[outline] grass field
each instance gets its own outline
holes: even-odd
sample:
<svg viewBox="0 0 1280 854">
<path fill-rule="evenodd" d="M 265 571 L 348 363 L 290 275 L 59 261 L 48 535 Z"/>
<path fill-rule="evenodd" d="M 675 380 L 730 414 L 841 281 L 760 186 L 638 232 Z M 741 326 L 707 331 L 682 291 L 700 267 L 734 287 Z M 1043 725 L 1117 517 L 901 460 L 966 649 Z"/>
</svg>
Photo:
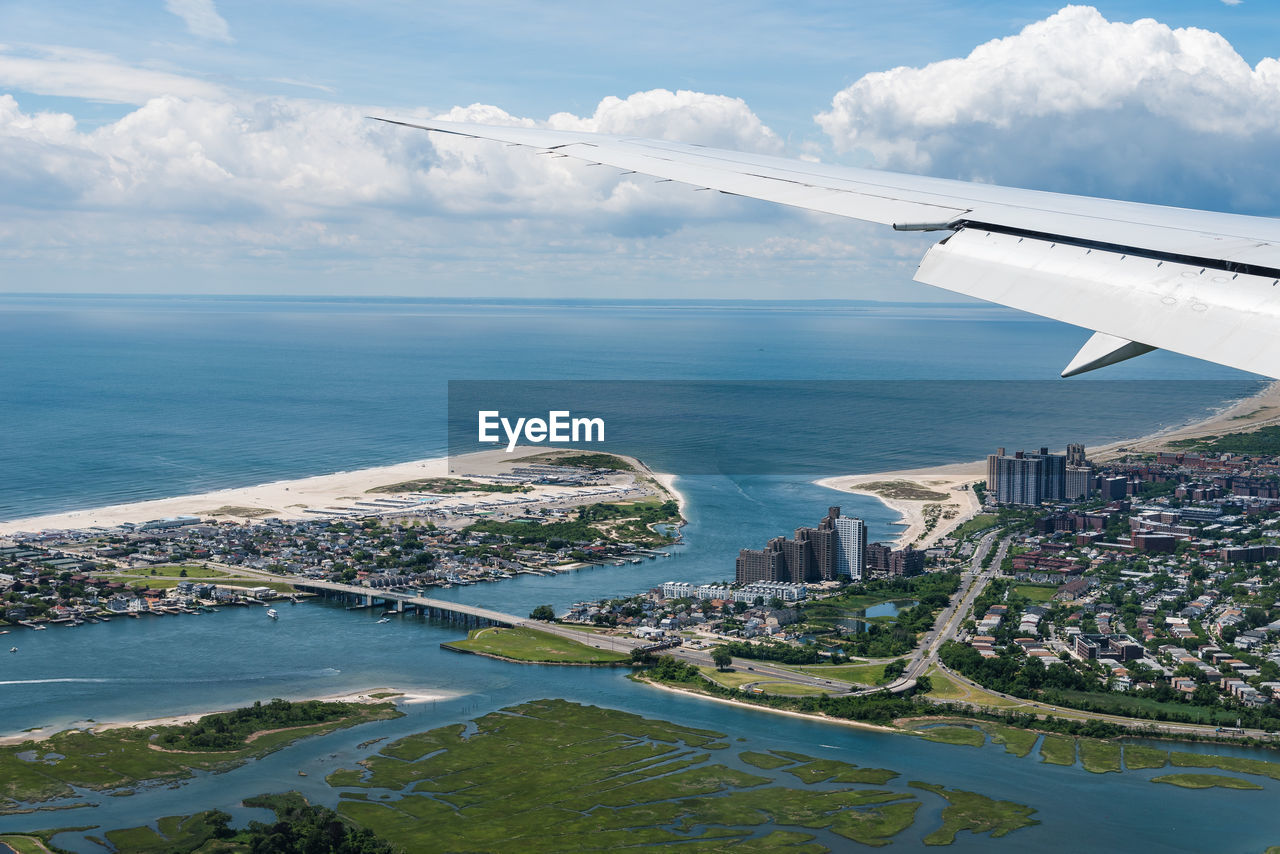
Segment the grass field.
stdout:
<svg viewBox="0 0 1280 854">
<path fill-rule="evenodd" d="M 1117 743 L 1086 738 L 1079 741 L 1079 749 L 1082 766 L 1088 771 L 1095 773 L 1117 772 L 1121 771 L 1121 745 Z"/>
<path fill-rule="evenodd" d="M 771 754 L 752 751 L 744 751 L 739 754 L 739 758 L 746 763 L 756 767 L 771 770 L 784 766 L 794 764 L 794 760 L 785 758 Z"/>
<path fill-rule="evenodd" d="M 824 688 L 796 683 L 776 682 L 762 682 L 757 686 L 766 693 L 782 696 L 819 696 L 828 693 Z"/>
<path fill-rule="evenodd" d="M 458 651 L 485 654 L 522 662 L 574 664 L 614 664 L 630 661 L 629 654 L 594 648 L 589 645 L 548 633 L 526 628 L 491 628 L 472 630 L 466 640 L 441 643 L 444 648 Z"/>
<path fill-rule="evenodd" d="M 199 578 L 217 578 L 229 575 L 229 573 L 221 570 L 214 569 L 200 565 L 173 565 L 169 566 L 156 566 L 143 571 L 138 571 L 133 574 L 150 575 L 153 569 L 157 576 L 198 579 Z M 181 574 L 185 571 L 186 575 Z"/>
<path fill-rule="evenodd" d="M 984 723 L 981 727 L 990 734 L 994 743 L 1004 744 L 1007 753 L 1020 757 L 1026 757 L 1033 748 L 1039 736 L 1037 732 L 991 723 Z"/>
<path fill-rule="evenodd" d="M 732 690 L 739 688 L 743 685 L 760 681 L 760 676 L 742 669 L 732 669 L 724 671 L 718 670 L 714 667 L 704 666 L 698 669 L 709 679 L 719 685 Z"/>
<path fill-rule="evenodd" d="M 960 701 L 997 709 L 1017 708 L 1023 704 L 989 692 L 981 688 L 971 687 L 958 681 L 937 667 L 932 667 L 928 672 L 933 688 L 927 696 L 933 699 L 948 701 Z"/>
<path fill-rule="evenodd" d="M 196 845 L 203 845 L 211 834 L 204 815 L 189 816 L 172 816 L 161 818 L 157 821 L 158 832 L 147 826 L 108 831 L 103 835 L 119 851 L 134 854 L 171 854 L 175 852 L 194 851 Z"/>
<path fill-rule="evenodd" d="M 1168 762 L 1168 751 L 1137 745 L 1125 745 L 1123 753 L 1124 766 L 1128 770 L 1163 768 Z"/>
<path fill-rule="evenodd" d="M 891 680 L 884 675 L 885 662 L 875 664 L 855 664 L 828 666 L 802 666 L 791 668 L 817 677 L 855 683 L 872 686 L 885 684 Z"/>
<path fill-rule="evenodd" d="M 1168 756 L 1172 765 L 1178 767 L 1216 768 L 1222 770 L 1258 775 L 1280 780 L 1280 763 L 1240 757 L 1180 752 L 1173 752 Z"/>
<path fill-rule="evenodd" d="M 1053 734 L 1046 734 L 1041 743 L 1040 753 L 1044 763 L 1068 766 L 1074 765 L 1076 761 L 1076 741 L 1073 737 Z"/>
<path fill-rule="evenodd" d="M 962 700 L 967 699 L 969 693 L 967 687 L 956 681 L 939 668 L 935 666 L 930 668 L 926 675 L 930 678 L 933 688 L 928 696 L 941 700 Z"/>
<path fill-rule="evenodd" d="M 1063 691 L 1060 696 L 1069 703 L 1087 703 L 1106 713 L 1129 716 L 1136 712 L 1149 713 L 1160 711 L 1190 716 L 1195 723 L 1212 723 L 1215 714 L 1212 708 L 1180 703 L 1168 703 L 1142 697 L 1135 697 L 1113 692 L 1095 692 Z M 1220 711 L 1224 720 L 1230 719 L 1230 725 L 1234 726 L 1235 717 L 1224 709 Z"/>
<path fill-rule="evenodd" d="M 1263 786 L 1254 782 L 1235 777 L 1209 774 L 1171 774 L 1151 778 L 1151 782 L 1169 784 L 1185 788 L 1199 789 L 1214 788 L 1222 788 L 1248 790 L 1263 790 Z"/>
<path fill-rule="evenodd" d="M 1018 595 L 1023 596 L 1030 600 L 1033 604 L 1042 604 L 1051 600 L 1056 593 L 1058 589 L 1056 585 L 1044 585 L 1024 584 L 1014 586 L 1014 592 Z"/>
<path fill-rule="evenodd" d="M 931 792 L 945 799 L 949 805 L 942 810 L 943 826 L 924 838 L 925 845 L 948 845 L 954 843 L 957 832 L 990 833 L 993 838 L 1000 837 L 1020 828 L 1038 824 L 1038 820 L 1029 817 L 1036 811 L 1029 807 L 1012 802 L 995 800 L 979 794 L 956 789 L 947 789 L 943 786 L 913 781 L 909 786 Z"/>
<path fill-rule="evenodd" d="M 12 807 L 19 802 L 35 802 L 72 795 L 72 786 L 100 790 L 129 790 L 143 783 L 187 778 L 195 771 L 219 771 L 239 766 L 249 759 L 266 755 L 297 739 L 369 721 L 400 716 L 392 703 L 375 704 L 343 704 L 344 714 L 321 724 L 293 727 L 262 735 L 234 749 L 175 752 L 150 749 L 152 740 L 171 733 L 180 735 L 197 730 L 195 726 L 119 728 L 96 734 L 75 730 L 58 733 L 44 740 L 0 747 L 0 807 Z"/>
<path fill-rule="evenodd" d="M 32 836 L 22 835 L 0 835 L 0 843 L 8 846 L 19 854 L 47 854 L 51 851 L 42 840 Z"/>
<path fill-rule="evenodd" d="M 920 730 L 916 733 L 924 739 L 935 742 L 945 744 L 980 747 L 986 743 L 986 735 L 980 730 L 964 726 L 938 726 Z"/>
<path fill-rule="evenodd" d="M 985 530 L 995 525 L 998 517 L 992 514 L 978 514 L 955 529 L 951 536 L 957 539 L 962 539 L 970 534 Z"/>
<path fill-rule="evenodd" d="M 887 844 L 913 824 L 921 800 L 911 792 L 847 786 L 885 785 L 897 773 L 783 751 L 744 751 L 739 757 L 760 774 L 712 763 L 710 748 L 726 746 L 727 735 L 560 700 L 538 700 L 485 715 L 471 725 L 457 724 L 400 739 L 360 763 L 361 768 L 340 770 L 328 777 L 329 784 L 359 791 L 365 798 L 342 797 L 339 812 L 407 851 L 538 852 L 562 854 L 623 848 L 658 848 L 707 852 L 820 854 L 830 843 L 818 844 L 813 831 L 823 829 L 871 847 Z M 1001 835 L 1020 825 L 1005 818 L 1027 808 L 993 801 L 980 795 L 947 791 L 943 796 L 960 806 L 949 815 L 953 827 Z"/>
</svg>

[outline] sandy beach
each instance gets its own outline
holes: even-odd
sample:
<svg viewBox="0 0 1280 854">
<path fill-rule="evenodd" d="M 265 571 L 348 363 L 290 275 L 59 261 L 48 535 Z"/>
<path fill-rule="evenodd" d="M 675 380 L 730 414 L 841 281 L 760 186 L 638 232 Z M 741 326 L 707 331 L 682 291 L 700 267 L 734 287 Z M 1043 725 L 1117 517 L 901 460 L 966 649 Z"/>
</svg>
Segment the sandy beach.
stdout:
<svg viewBox="0 0 1280 854">
<path fill-rule="evenodd" d="M 17 533 L 113 526 L 181 516 L 194 516 L 241 522 L 268 517 L 287 519 L 315 518 L 312 511 L 330 508 L 355 509 L 355 503 L 396 496 L 370 490 L 421 479 L 474 476 L 481 478 L 499 473 L 513 462 L 549 453 L 548 447 L 517 447 L 513 452 L 489 451 L 451 457 L 438 457 L 390 465 L 209 492 L 44 515 L 0 522 L 0 537 Z M 667 490 L 684 506 L 684 497 L 673 487 L 674 476 L 652 472 L 636 459 L 616 454 Z M 476 494 L 459 493 L 441 498 L 431 506 L 443 509 L 476 502 Z M 536 486 L 520 497 L 533 498 L 573 490 L 571 486 Z M 370 516 L 377 510 L 367 509 Z"/>
<path fill-rule="evenodd" d="M 903 530 L 894 543 L 901 549 L 909 544 L 918 549 L 928 548 L 980 511 L 980 504 L 972 488 L 973 484 L 986 478 L 986 465 L 984 461 L 928 469 L 906 470 L 860 475 L 837 476 L 814 481 L 817 485 L 841 491 L 874 497 L 902 516 Z M 921 494 L 930 493 L 930 497 L 919 499 L 903 497 L 897 494 L 917 491 Z M 937 515 L 932 528 L 928 526 L 927 515 Z M 903 489 L 904 484 L 916 488 L 912 490 Z"/>
<path fill-rule="evenodd" d="M 904 529 L 895 542 L 899 549 L 909 544 L 922 549 L 932 546 L 981 510 L 971 485 L 986 478 L 985 459 L 929 468 L 831 477 L 814 481 L 818 485 L 840 491 L 875 497 L 902 516 Z M 1163 430 L 1135 439 L 1120 441 L 1087 449 L 1088 456 L 1096 462 L 1113 459 L 1127 452 L 1150 451 L 1165 447 L 1170 441 L 1239 432 L 1248 432 L 1280 424 L 1280 382 L 1273 382 L 1255 395 L 1242 399 L 1205 419 Z M 937 495 L 920 499 L 902 497 L 900 493 L 909 493 L 911 486 Z M 930 530 L 925 517 L 930 506 L 937 506 L 937 522 Z"/>
<path fill-rule="evenodd" d="M 41 727 L 25 732 L 0 735 L 0 745 L 15 745 L 30 741 L 41 741 L 58 733 L 74 729 L 86 730 L 96 733 L 117 729 L 137 727 L 173 726 L 194 722 L 208 715 L 225 713 L 234 709 L 213 709 L 182 715 L 145 719 L 100 722 L 96 721 L 80 721 L 67 725 Z M 287 698 L 297 702 L 312 700 L 371 704 L 390 701 L 397 703 L 420 703 L 454 698 L 456 694 L 442 691 L 424 692 L 418 689 L 404 689 L 392 687 L 379 687 L 360 691 L 316 697 Z"/>
<path fill-rule="evenodd" d="M 510 453 L 497 450 L 450 457 L 436 457 L 390 465 L 201 493 L 44 515 L 0 522 L 0 536 L 29 532 L 106 527 L 185 515 L 244 522 L 268 516 L 287 519 L 313 518 L 312 511 L 330 508 L 351 509 L 359 502 L 390 495 L 369 490 L 418 479 L 493 475 L 519 460 L 559 450 L 545 446 L 520 446 Z M 925 548 L 936 542 L 980 509 L 970 485 L 985 478 L 985 460 L 929 468 L 831 477 L 815 482 L 835 490 L 874 496 L 903 516 L 903 531 L 897 542 Z M 1151 450 L 1171 440 L 1232 432 L 1243 432 L 1280 424 L 1280 383 L 1272 383 L 1258 394 L 1241 400 L 1206 419 L 1137 438 L 1088 449 L 1093 460 L 1106 460 L 1126 451 Z M 675 486 L 675 475 L 652 471 L 634 458 L 618 455 L 677 499 L 683 512 L 687 501 Z M 888 483 L 909 484 L 934 495 L 918 500 L 893 495 L 901 489 L 868 486 Z M 475 494 L 447 495 L 432 506 L 443 508 L 476 502 Z M 570 488 L 562 486 L 539 486 L 525 496 L 536 498 Z M 939 518 L 929 529 L 927 515 L 936 511 Z"/>
<path fill-rule="evenodd" d="M 902 734 L 902 730 L 892 727 L 843 718 L 839 718 L 819 713 L 807 713 L 713 695 L 699 691 L 681 688 L 647 679 L 636 679 L 651 687 L 700 699 L 737 707 L 756 710 L 767 713 L 835 724 L 872 731 L 894 734 Z"/>
</svg>

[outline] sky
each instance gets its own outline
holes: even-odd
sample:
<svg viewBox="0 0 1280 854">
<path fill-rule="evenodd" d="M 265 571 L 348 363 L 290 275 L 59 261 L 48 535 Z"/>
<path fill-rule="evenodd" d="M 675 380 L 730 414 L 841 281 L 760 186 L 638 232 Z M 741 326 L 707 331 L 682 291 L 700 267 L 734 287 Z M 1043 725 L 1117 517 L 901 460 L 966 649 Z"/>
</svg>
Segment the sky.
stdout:
<svg viewBox="0 0 1280 854">
<path fill-rule="evenodd" d="M 248 293 L 446 297 L 557 297 L 948 300 L 956 296 L 911 282 L 911 274 L 932 238 L 582 166 L 488 143 L 443 137 L 369 121 L 368 115 L 526 124 L 661 138 L 967 180 L 1260 215 L 1280 214 L 1280 12 L 1270 0 L 1130 0 L 1089 5 L 991 0 L 864 2 L 493 2 L 163 0 L 5 0 L 0 18 L 0 292 Z"/>
</svg>

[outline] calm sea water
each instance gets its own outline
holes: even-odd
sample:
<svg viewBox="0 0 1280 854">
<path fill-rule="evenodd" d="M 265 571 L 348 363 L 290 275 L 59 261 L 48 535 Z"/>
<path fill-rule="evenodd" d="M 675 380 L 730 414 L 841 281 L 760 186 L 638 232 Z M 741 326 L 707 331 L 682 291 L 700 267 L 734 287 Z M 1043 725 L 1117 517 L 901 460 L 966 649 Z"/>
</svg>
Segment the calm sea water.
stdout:
<svg viewBox="0 0 1280 854">
<path fill-rule="evenodd" d="M 995 308 L 796 303 L 627 304 L 261 299 L 0 297 L 0 520 L 417 459 L 445 453 L 448 380 L 700 380 L 893 381 L 865 384 L 868 409 L 892 416 L 866 430 L 857 423 L 802 447 L 849 449 L 849 465 L 831 473 L 979 458 L 996 445 L 1053 445 L 1136 435 L 1158 425 L 1181 422 L 1255 386 L 1244 374 L 1160 352 L 1105 371 L 1106 378 L 1178 379 L 1179 385 L 1132 401 L 1133 385 L 1056 380 L 1057 373 L 1088 335 L 1080 330 Z M 630 438 L 630 449 L 660 465 L 678 443 L 679 424 L 655 422 Z M 948 399 L 910 380 L 1033 380 L 1013 394 L 969 384 Z M 756 441 L 752 419 L 723 422 L 731 440 Z M 948 422 L 975 413 L 997 414 L 1003 427 L 997 437 L 991 421 Z"/>
<path fill-rule="evenodd" d="M 1087 335 L 1083 332 L 996 309 L 837 304 L 633 304 L 0 297 L 0 519 L 404 461 L 444 453 L 447 380 L 877 380 L 858 393 L 876 419 L 855 418 L 828 441 L 849 450 L 829 474 L 979 458 L 992 447 L 1102 441 L 1186 421 L 1258 387 L 1252 377 L 1159 353 L 1107 373 L 1112 379 L 1178 380 L 1178 384 L 1040 381 L 1054 376 Z M 1095 775 L 1008 757 L 1001 750 L 951 747 L 741 710 L 637 687 L 616 673 L 577 668 L 520 667 L 439 650 L 459 630 L 409 617 L 379 626 L 370 614 L 312 602 L 284 609 L 274 625 L 255 608 L 10 635 L 21 651 L 0 659 L 0 733 L 81 720 L 133 719 L 232 706 L 272 696 L 305 697 L 385 685 L 447 693 L 450 698 L 410 707 L 410 717 L 311 740 L 231 773 L 100 802 L 97 808 L 55 817 L 0 817 L 0 830 L 73 822 L 118 827 L 215 806 L 231 809 L 245 795 L 291 787 L 332 803 L 323 773 L 359 758 L 358 743 L 453 722 L 534 697 L 559 696 L 717 728 L 751 739 L 744 747 L 783 747 L 901 770 L 904 778 L 939 781 L 1034 805 L 1045 824 L 1001 843 L 961 836 L 957 850 L 1075 851 L 1082 837 L 1096 851 L 1129 851 L 1135 838 L 1160 851 L 1256 851 L 1280 839 L 1264 808 L 1277 784 L 1262 792 L 1192 792 L 1146 783 L 1150 773 Z M 440 591 L 510 612 L 641 590 L 675 577 L 700 582 L 730 577 L 737 549 L 818 520 L 831 502 L 869 520 L 872 538 L 892 537 L 895 518 L 881 504 L 815 487 L 806 460 L 796 459 L 797 474 L 682 475 L 678 483 L 689 499 L 687 541 L 670 559 Z M 662 467 L 681 458 L 664 450 L 679 432 L 652 427 L 631 436 L 626 450 Z M 962 395 L 915 381 L 967 381 Z M 913 851 L 918 839 L 894 843 Z"/>
</svg>

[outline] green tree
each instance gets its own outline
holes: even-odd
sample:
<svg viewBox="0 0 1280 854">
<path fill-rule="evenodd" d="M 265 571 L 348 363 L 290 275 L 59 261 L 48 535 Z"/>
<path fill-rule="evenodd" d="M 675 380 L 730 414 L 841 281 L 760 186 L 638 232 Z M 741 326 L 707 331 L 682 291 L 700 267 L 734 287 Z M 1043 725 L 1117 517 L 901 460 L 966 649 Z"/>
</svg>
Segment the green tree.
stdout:
<svg viewBox="0 0 1280 854">
<path fill-rule="evenodd" d="M 916 693 L 925 694 L 930 693 L 933 689 L 931 677 L 927 675 L 921 675 L 916 680 L 916 684 L 915 689 Z"/>
<path fill-rule="evenodd" d="M 550 622 L 555 620 L 556 616 L 554 610 L 550 604 L 544 604 L 535 607 L 530 614 L 530 618 L 536 620 Z"/>
<path fill-rule="evenodd" d="M 717 646 L 711 653 L 712 661 L 718 670 L 723 671 L 727 669 L 732 663 L 732 653 L 722 646 Z"/>
</svg>

